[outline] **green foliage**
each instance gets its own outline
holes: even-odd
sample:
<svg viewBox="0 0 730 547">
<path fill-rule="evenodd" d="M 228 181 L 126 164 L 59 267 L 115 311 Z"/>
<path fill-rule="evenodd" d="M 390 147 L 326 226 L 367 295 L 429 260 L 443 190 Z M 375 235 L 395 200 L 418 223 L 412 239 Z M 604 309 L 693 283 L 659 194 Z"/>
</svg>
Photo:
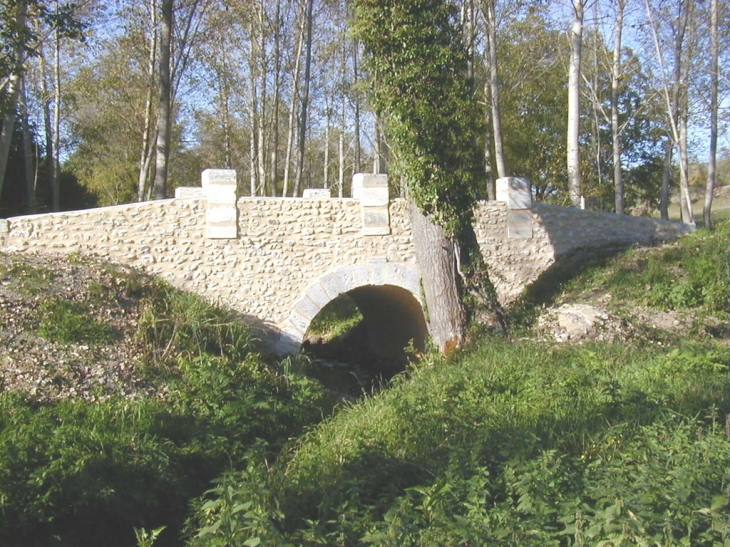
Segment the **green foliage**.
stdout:
<svg viewBox="0 0 730 547">
<path fill-rule="evenodd" d="M 137 529 L 135 527 L 135 535 L 137 542 L 137 547 L 153 547 L 156 540 L 159 535 L 166 527 L 160 527 L 153 530 Z"/>
<path fill-rule="evenodd" d="M 65 343 L 100 343 L 112 341 L 115 336 L 114 330 L 107 324 L 97 320 L 90 315 L 90 308 L 84 303 L 52 298 L 45 301 L 40 308 L 40 316 L 38 328 L 38 334 L 49 340 Z"/>
<path fill-rule="evenodd" d="M 231 466 L 241 465 L 251 445 L 261 446 L 260 452 L 271 454 L 305 425 L 318 420 L 321 391 L 313 381 L 294 375 L 288 376 L 265 367 L 253 356 L 237 365 L 218 357 L 200 358 L 184 364 L 183 376 L 169 386 L 170 394 L 164 399 L 130 400 L 119 397 L 95 403 L 83 400 L 39 404 L 17 395 L 3 394 L 0 403 L 0 544 L 29 544 L 56 536 L 59 545 L 92 545 L 127 546 L 133 544 L 133 528 L 166 526 L 170 531 L 160 534 L 158 545 L 174 545 L 190 499 L 203 493 L 211 480 Z"/>
<path fill-rule="evenodd" d="M 693 309 L 716 315 L 723 314 L 727 311 L 730 282 L 728 271 L 729 224 L 720 223 L 714 231 L 698 230 L 672 244 L 655 249 L 637 249 L 627 253 L 609 268 L 593 270 L 575 281 L 567 290 L 610 290 L 614 300 L 621 302 L 631 301 L 662 309 Z"/>
<path fill-rule="evenodd" d="M 310 324 L 308 332 L 312 334 L 324 336 L 331 339 L 341 335 L 353 328 L 362 320 L 362 315 L 353 300 L 345 294 L 342 294 L 325 306 L 315 317 Z"/>
<path fill-rule="evenodd" d="M 523 20 L 509 21 L 509 25 L 504 34 L 509 40 L 498 40 L 499 67 L 501 79 L 511 82 L 509 93 L 500 94 L 500 108 L 504 137 L 505 154 L 510 176 L 529 177 L 539 201 L 558 201 L 566 195 L 567 189 L 566 144 L 568 92 L 564 64 L 570 54 L 561 29 L 553 28 L 546 17 L 537 12 L 529 15 Z"/>
<path fill-rule="evenodd" d="M 43 268 L 39 268 L 26 263 L 15 262 L 6 267 L 0 267 L 0 281 L 9 285 L 13 289 L 17 290 L 22 294 L 32 296 L 50 287 L 55 276 L 53 272 Z"/>
<path fill-rule="evenodd" d="M 192 357 L 202 355 L 206 353 L 223 357 L 234 361 L 242 359 L 257 347 L 255 339 L 249 328 L 230 311 L 211 305 L 198 295 L 182 292 L 159 280 L 141 304 L 142 310 L 138 326 L 137 338 L 144 346 L 147 353 L 147 357 L 154 366 L 170 366 L 178 356 Z"/>
<path fill-rule="evenodd" d="M 480 119 L 467 76 L 467 58 L 458 28 L 456 8 L 442 0 L 408 0 L 395 3 L 382 0 L 357 0 L 354 31 L 368 54 L 367 64 L 373 79 L 373 92 L 371 98 L 376 110 L 387 115 L 387 126 L 393 157 L 392 168 L 402 179 L 419 209 L 443 227 L 449 235 L 459 234 L 471 223 L 474 204 L 478 196 L 481 157 L 477 144 L 481 134 Z"/>
<path fill-rule="evenodd" d="M 699 342 L 681 345 L 670 351 L 613 345 L 556 348 L 532 342 L 486 339 L 450 364 L 432 356 L 389 389 L 346 409 L 300 439 L 286 457 L 270 467 L 264 483 L 240 478 L 228 495 L 248 504 L 246 510 L 286 533 L 275 541 L 246 531 L 252 524 L 244 517 L 228 522 L 237 540 L 260 538 L 262 544 L 331 545 L 587 545 L 612 544 L 713 545 L 728 536 L 721 515 L 726 506 L 718 500 L 728 486 L 725 477 L 727 441 L 719 424 L 728 408 L 727 369 L 721 345 Z M 220 503 L 220 492 L 211 491 L 205 503 Z M 194 545 L 236 544 L 208 542 L 199 532 Z M 199 529 L 212 523 L 198 512 Z M 257 494 L 266 489 L 266 500 Z"/>
<path fill-rule="evenodd" d="M 74 399 L 40 403 L 18 392 L 0 394 L 0 544 L 127 547 L 133 544 L 163 546 L 177 545 L 190 500 L 203 494 L 213 479 L 233 467 L 242 466 L 252 446 L 257 454 L 273 457 L 290 438 L 321 418 L 323 396 L 320 384 L 295 372 L 291 360 L 283 363 L 265 362 L 247 326 L 226 311 L 160 283 L 147 286 L 135 273 L 128 277 L 112 267 L 108 268 L 116 287 L 106 289 L 117 298 L 144 295 L 138 337 L 141 351 L 150 359 L 145 378 L 156 384 L 155 396 L 137 395 L 133 400 L 119 396 L 97 401 Z M 94 321 L 86 304 L 52 298 L 41 304 L 39 333 L 62 342 L 100 342 L 111 332 L 105 324 Z M 93 281 L 89 288 L 92 301 L 104 294 L 104 285 Z"/>
</svg>

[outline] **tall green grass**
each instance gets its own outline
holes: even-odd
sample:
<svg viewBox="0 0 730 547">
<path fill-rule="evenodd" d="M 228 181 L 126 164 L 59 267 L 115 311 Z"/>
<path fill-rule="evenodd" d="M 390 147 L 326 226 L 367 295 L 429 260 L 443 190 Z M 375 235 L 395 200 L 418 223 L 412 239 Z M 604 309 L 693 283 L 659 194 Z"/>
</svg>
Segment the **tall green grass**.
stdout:
<svg viewBox="0 0 730 547">
<path fill-rule="evenodd" d="M 263 515 L 254 531 L 246 513 L 228 515 L 228 528 L 241 540 L 266 539 L 268 545 L 512 545 L 594 545 L 626 533 L 616 545 L 658 540 L 660 545 L 681 545 L 690 537 L 693 545 L 712 545 L 727 535 L 720 516 L 726 505 L 717 501 L 726 491 L 726 443 L 721 425 L 728 407 L 726 354 L 720 345 L 682 345 L 670 352 L 609 345 L 556 348 L 537 343 L 486 339 L 454 363 L 436 362 L 413 371 L 388 390 L 346 409 L 302 438 L 268 473 L 259 471 L 258 479 L 271 494 L 263 499 L 249 488 L 250 477 L 234 476 L 225 484 L 231 500 L 245 500 L 253 514 Z M 198 531 L 190 545 L 233 545 L 222 530 L 211 528 L 226 510 L 221 506 L 198 513 Z M 222 503 L 215 490 L 210 497 Z"/>
</svg>

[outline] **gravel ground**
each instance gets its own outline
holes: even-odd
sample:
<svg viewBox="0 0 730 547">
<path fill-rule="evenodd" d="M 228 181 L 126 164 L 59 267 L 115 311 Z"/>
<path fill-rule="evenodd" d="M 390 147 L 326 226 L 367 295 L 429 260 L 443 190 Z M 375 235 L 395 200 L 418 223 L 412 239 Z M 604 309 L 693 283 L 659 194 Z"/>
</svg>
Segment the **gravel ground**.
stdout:
<svg viewBox="0 0 730 547">
<path fill-rule="evenodd" d="M 35 255 L 1 253 L 0 258 L 0 384 L 4 390 L 24 390 L 41 401 L 69 397 L 80 397 L 97 400 L 118 392 L 131 397 L 151 390 L 139 376 L 140 346 L 134 341 L 140 310 L 140 296 L 153 280 L 130 269 L 96 260 L 62 256 L 54 257 Z M 89 340 L 62 342 L 42 333 L 42 324 L 49 325 L 48 302 L 69 301 L 84 310 L 86 319 L 104 324 L 111 335 L 107 341 Z"/>
</svg>

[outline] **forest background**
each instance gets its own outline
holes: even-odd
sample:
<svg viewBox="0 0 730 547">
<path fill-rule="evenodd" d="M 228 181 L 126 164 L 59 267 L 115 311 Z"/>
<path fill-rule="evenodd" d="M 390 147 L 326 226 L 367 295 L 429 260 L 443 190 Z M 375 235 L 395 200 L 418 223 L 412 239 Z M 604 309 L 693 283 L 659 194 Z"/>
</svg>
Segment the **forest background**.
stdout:
<svg viewBox="0 0 730 547">
<path fill-rule="evenodd" d="M 352 173 L 388 171 L 387 119 L 376 115 L 368 101 L 368 75 L 362 72 L 362 47 L 348 30 L 354 7 L 346 0 L 195 0 L 101 1 L 1 0 L 0 15 L 3 27 L 0 45 L 0 108 L 3 114 L 0 216 L 124 203 L 171 196 L 175 187 L 196 185 L 204 168 L 236 168 L 241 195 L 297 196 L 307 187 L 330 187 L 334 196 L 349 196 Z M 457 3 L 459 23 L 470 58 L 469 73 L 476 113 L 483 121 L 484 197 L 494 197 L 493 180 L 500 175 L 530 177 L 536 201 L 576 205 L 581 195 L 591 209 L 642 214 L 658 211 L 667 218 L 671 194 L 682 188 L 682 203 L 715 195 L 718 188 L 729 183 L 730 155 L 728 97 L 729 11 L 723 2 L 679 0 L 572 0 L 535 2 L 483 0 L 461 0 Z M 569 136 L 570 89 L 579 91 L 577 132 Z M 577 140 L 577 162 L 570 163 L 569 143 Z M 691 210 L 684 209 L 681 220 L 694 224 Z M 393 194 L 405 192 L 394 177 Z"/>
</svg>

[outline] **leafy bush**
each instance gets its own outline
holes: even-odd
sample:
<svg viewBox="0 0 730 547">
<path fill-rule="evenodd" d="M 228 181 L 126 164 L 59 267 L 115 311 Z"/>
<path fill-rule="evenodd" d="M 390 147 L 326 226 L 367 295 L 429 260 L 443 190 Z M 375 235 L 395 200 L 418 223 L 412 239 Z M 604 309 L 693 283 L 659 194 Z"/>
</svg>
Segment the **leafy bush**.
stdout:
<svg viewBox="0 0 730 547">
<path fill-rule="evenodd" d="M 167 400 L 144 398 L 130 401 L 119 397 L 94 403 L 82 399 L 40 404 L 10 393 L 0 397 L 0 544 L 25 545 L 57 538 L 57 545 L 80 546 L 85 545 L 132 546 L 134 528 L 167 526 L 157 545 L 175 545 L 190 500 L 208 488 L 211 480 L 230 467 L 240 465 L 251 446 L 262 446 L 265 453 L 273 454 L 305 425 L 319 419 L 320 389 L 304 377 L 286 376 L 262 365 L 253 357 L 237 365 L 216 357 L 198 358 L 183 365 L 183 376 L 173 384 Z"/>
<path fill-rule="evenodd" d="M 728 535 L 719 515 L 727 508 L 718 499 L 725 493 L 727 442 L 718 424 L 728 407 L 727 368 L 719 345 L 697 343 L 679 346 L 672 351 L 607 345 L 555 348 L 527 341 L 486 340 L 451 364 L 436 360 L 419 366 L 390 389 L 341 411 L 330 420 L 303 436 L 286 456 L 267 469 L 260 466 L 255 481 L 249 475 L 226 478 L 224 490 L 210 491 L 191 525 L 191 545 L 306 545 L 584 545 L 611 544 L 712 545 Z"/>
<path fill-rule="evenodd" d="M 190 501 L 208 489 L 213 479 L 233 467 L 242 466 L 251 448 L 272 458 L 290 438 L 321 418 L 322 392 L 319 384 L 297 373 L 295 359 L 276 364 L 259 355 L 251 331 L 228 311 L 216 308 L 195 297 L 160 284 L 149 289 L 137 339 L 150 361 L 146 373 L 157 386 L 157 395 L 126 399 L 120 396 L 97 402 L 79 399 L 40 403 L 17 393 L 0 394 L 0 545 L 110 546 L 129 547 L 137 541 L 150 542 L 159 534 L 154 546 L 180 545 L 179 535 Z M 44 318 L 38 330 L 58 341 L 83 342 L 106 340 L 106 326 L 89 319 L 83 304 L 51 299 L 40 308 Z"/>
</svg>

